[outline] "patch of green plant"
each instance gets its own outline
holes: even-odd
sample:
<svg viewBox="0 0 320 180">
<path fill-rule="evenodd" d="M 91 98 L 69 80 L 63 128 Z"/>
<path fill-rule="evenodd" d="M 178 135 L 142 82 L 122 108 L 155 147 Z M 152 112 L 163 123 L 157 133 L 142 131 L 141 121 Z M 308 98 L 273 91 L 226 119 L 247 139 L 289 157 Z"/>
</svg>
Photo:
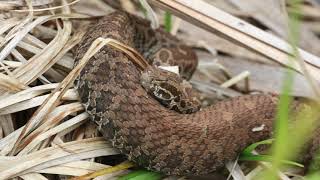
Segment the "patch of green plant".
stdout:
<svg viewBox="0 0 320 180">
<path fill-rule="evenodd" d="M 259 155 L 251 153 L 259 146 L 262 145 L 270 145 L 273 141 L 275 139 L 269 139 L 267 140 L 261 141 L 253 144 L 247 147 L 240 155 L 239 160 L 250 161 L 257 161 L 272 162 L 272 156 L 268 155 Z M 289 165 L 293 166 L 302 167 L 300 168 L 304 167 L 303 165 L 293 161 L 281 160 L 281 163 L 285 165 Z"/>
<path fill-rule="evenodd" d="M 172 26 L 172 16 L 169 12 L 165 12 L 164 23 L 165 31 L 167 32 L 171 32 Z"/>
</svg>

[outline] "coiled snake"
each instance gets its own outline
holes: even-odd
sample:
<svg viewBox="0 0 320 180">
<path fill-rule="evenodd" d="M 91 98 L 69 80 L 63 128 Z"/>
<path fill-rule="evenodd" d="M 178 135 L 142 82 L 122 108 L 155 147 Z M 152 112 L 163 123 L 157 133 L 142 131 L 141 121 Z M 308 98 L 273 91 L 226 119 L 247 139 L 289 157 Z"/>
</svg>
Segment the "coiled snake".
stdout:
<svg viewBox="0 0 320 180">
<path fill-rule="evenodd" d="M 141 166 L 168 174 L 185 175 L 207 174 L 221 167 L 227 162 L 235 159 L 240 152 L 250 144 L 270 137 L 272 130 L 273 121 L 275 117 L 278 97 L 266 94 L 262 95 L 247 95 L 220 102 L 212 106 L 190 114 L 183 114 L 167 108 L 162 105 L 142 87 L 140 80 L 142 72 L 134 65 L 124 53 L 106 46 L 92 57 L 81 73 L 76 85 L 83 103 L 92 120 L 98 124 L 99 129 L 108 140 L 131 160 Z M 179 65 L 183 77 L 190 78 L 197 65 L 196 57 L 190 49 L 182 44 L 174 37 L 160 30 L 152 30 L 147 21 L 124 12 L 117 11 L 106 16 L 90 27 L 76 51 L 76 60 L 80 59 L 94 40 L 99 37 L 115 39 L 138 50 L 151 64 L 155 65 L 160 62 L 171 65 Z M 318 141 L 314 141 L 311 147 L 319 145 Z M 297 103 L 293 103 L 292 109 L 296 109 Z M 256 132 L 257 127 L 263 127 Z"/>
</svg>

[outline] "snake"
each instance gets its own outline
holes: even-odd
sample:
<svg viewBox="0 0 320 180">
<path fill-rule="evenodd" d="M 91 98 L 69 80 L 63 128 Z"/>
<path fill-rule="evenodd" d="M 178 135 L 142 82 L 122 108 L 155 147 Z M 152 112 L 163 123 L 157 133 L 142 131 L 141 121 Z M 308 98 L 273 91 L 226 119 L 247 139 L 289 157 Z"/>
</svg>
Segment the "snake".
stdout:
<svg viewBox="0 0 320 180">
<path fill-rule="evenodd" d="M 150 67 L 144 70 L 139 69 L 125 53 L 109 46 L 105 46 L 91 58 L 82 70 L 75 84 L 80 96 L 81 101 L 90 117 L 97 125 L 98 129 L 107 140 L 130 160 L 139 166 L 155 171 L 170 175 L 200 175 L 207 174 L 220 169 L 228 162 L 236 159 L 241 152 L 250 144 L 272 137 L 274 121 L 276 117 L 279 100 L 279 96 L 271 94 L 259 94 L 245 95 L 224 100 L 205 108 L 199 108 L 197 102 L 192 98 L 188 100 L 184 95 L 180 97 L 184 103 L 180 104 L 170 96 L 191 90 L 189 86 L 183 86 L 179 89 L 169 84 L 166 88 L 165 82 L 173 75 L 163 71 L 157 72 L 155 67 L 164 64 L 174 66 L 179 66 L 180 77 L 173 77 L 179 85 L 185 84 L 184 81 L 190 79 L 197 66 L 197 57 L 191 48 L 185 45 L 175 37 L 160 28 L 155 30 L 150 27 L 149 21 L 122 11 L 115 11 L 103 17 L 91 24 L 75 51 L 76 62 L 82 58 L 94 40 L 100 37 L 114 39 L 135 49 L 146 59 Z M 313 153 L 320 143 L 315 137 L 307 147 Z M 289 109 L 294 113 L 302 103 L 292 102 Z M 171 100 L 166 104 L 178 103 L 168 108 L 158 98 L 165 100 Z M 194 109 L 184 108 L 185 102 L 189 103 Z M 149 77 L 157 77 L 157 73 L 161 77 L 157 80 Z M 149 90 L 142 84 L 149 84 Z M 161 94 L 157 99 L 154 94 Z M 148 72 L 156 72 L 149 75 Z M 189 93 L 184 93 L 187 97 Z M 178 107 L 182 107 L 181 112 Z"/>
</svg>

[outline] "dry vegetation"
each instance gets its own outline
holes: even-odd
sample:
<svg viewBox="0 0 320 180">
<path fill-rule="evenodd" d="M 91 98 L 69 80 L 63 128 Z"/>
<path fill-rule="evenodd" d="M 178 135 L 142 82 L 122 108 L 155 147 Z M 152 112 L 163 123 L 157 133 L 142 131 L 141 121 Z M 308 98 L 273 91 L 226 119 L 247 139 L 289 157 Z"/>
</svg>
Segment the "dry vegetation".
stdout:
<svg viewBox="0 0 320 180">
<path fill-rule="evenodd" d="M 77 91 L 71 86 L 83 63 L 73 69 L 74 60 L 72 50 L 80 40 L 88 23 L 96 17 L 107 14 L 113 10 L 108 4 L 109 0 L 13 0 L 11 1 L 0 1 L 0 161 L 0 179 L 19 178 L 30 180 L 37 179 L 61 179 L 88 174 L 117 164 L 125 160 L 120 156 L 113 156 L 119 153 L 106 141 L 100 137 L 94 124 L 89 121 L 88 117 L 78 99 Z M 294 7 L 288 6 L 284 0 L 208 0 L 204 2 L 196 0 L 176 0 L 182 2 L 190 2 L 181 7 L 171 1 L 151 1 L 156 14 L 148 13 L 156 26 L 157 18 L 161 25 L 164 21 L 164 10 L 171 9 L 174 14 L 179 14 L 182 18 L 172 17 L 172 27 L 170 31 L 195 48 L 200 60 L 199 66 L 191 82 L 202 94 L 203 104 L 211 104 L 218 100 L 247 93 L 262 92 L 280 93 L 286 71 L 285 65 L 289 65 L 290 44 L 280 39 L 289 39 L 288 12 L 295 11 Z M 305 0 L 300 11 L 295 12 L 301 14 L 299 46 L 299 58 L 293 64 L 295 80 L 291 94 L 297 97 L 305 97 L 315 99 L 319 98 L 318 82 L 320 78 L 320 4 L 313 0 Z M 241 168 L 238 164 L 231 162 L 225 166 L 230 172 L 230 178 L 239 179 L 254 179 L 254 175 L 270 165 L 262 161 L 253 168 Z M 111 179 L 127 173 L 132 165 L 127 164 L 100 174 L 96 179 Z M 130 12 L 143 16 L 140 7 L 128 0 L 121 0 L 122 7 Z M 298 178 L 300 172 L 287 169 L 279 173 L 279 178 L 285 180 Z M 107 42 L 97 41 L 87 58 Z M 164 177 L 170 179 L 176 179 L 181 177 Z M 112 46 L 123 47 L 111 42 Z M 215 180 L 221 175 L 214 175 Z M 196 13 L 201 15 L 194 19 Z M 209 31 L 218 33 L 213 35 Z M 198 24 L 193 26 L 190 22 Z M 207 31 L 199 27 L 205 27 Z M 118 5 L 113 3 L 113 7 Z M 246 21 L 241 21 L 237 17 Z"/>
</svg>

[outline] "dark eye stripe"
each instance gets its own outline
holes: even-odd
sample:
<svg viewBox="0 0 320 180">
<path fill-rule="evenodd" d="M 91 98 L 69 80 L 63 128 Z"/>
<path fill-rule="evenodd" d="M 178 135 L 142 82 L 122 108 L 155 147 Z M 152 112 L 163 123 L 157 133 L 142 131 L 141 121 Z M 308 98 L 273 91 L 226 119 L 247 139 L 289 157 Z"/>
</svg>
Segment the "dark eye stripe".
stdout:
<svg viewBox="0 0 320 180">
<path fill-rule="evenodd" d="M 165 91 L 169 92 L 174 96 L 179 96 L 181 94 L 176 87 L 169 83 L 163 82 L 165 83 L 160 83 L 159 87 L 162 87 L 160 88 L 167 90 Z"/>
<path fill-rule="evenodd" d="M 166 100 L 170 100 L 173 99 L 173 95 L 168 91 L 166 89 L 160 88 L 158 90 L 158 94 L 161 95 L 161 98 Z"/>
</svg>

